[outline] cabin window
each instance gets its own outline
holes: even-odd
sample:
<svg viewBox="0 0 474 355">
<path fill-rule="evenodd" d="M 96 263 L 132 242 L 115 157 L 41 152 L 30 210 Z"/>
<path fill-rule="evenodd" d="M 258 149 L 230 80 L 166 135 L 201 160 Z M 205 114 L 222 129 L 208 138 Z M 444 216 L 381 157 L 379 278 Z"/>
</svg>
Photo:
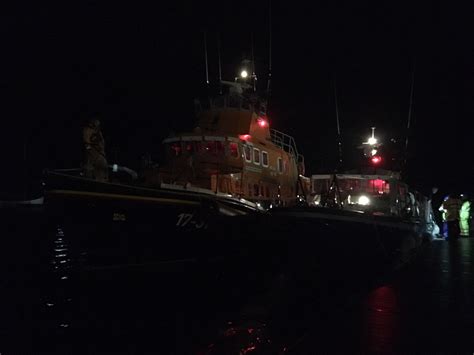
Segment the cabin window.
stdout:
<svg viewBox="0 0 474 355">
<path fill-rule="evenodd" d="M 268 167 L 269 163 L 268 165 L 268 153 L 266 151 L 262 151 L 262 164 L 264 167 Z"/>
<path fill-rule="evenodd" d="M 205 145 L 205 151 L 209 153 L 214 153 L 215 151 L 215 142 L 211 141 L 210 142 L 206 142 Z"/>
<path fill-rule="evenodd" d="M 181 143 L 179 142 L 175 142 L 170 145 L 172 155 L 177 156 L 181 155 L 182 151 Z"/>
<path fill-rule="evenodd" d="M 238 144 L 234 142 L 230 142 L 229 144 L 229 148 L 230 156 L 236 158 L 238 158 L 239 154 L 238 149 Z"/>
<path fill-rule="evenodd" d="M 246 145 L 244 147 L 244 153 L 245 159 L 247 162 L 251 162 L 251 150 L 250 146 Z"/>
<path fill-rule="evenodd" d="M 219 141 L 207 141 L 204 146 L 204 150 L 208 153 L 215 154 L 213 155 L 219 154 L 223 154 L 224 152 L 224 146 L 223 142 Z"/>
<path fill-rule="evenodd" d="M 256 148 L 255 147 L 253 151 L 254 153 L 254 163 L 258 165 L 260 165 L 260 150 Z"/>
<path fill-rule="evenodd" d="M 216 141 L 215 144 L 216 153 L 221 154 L 225 153 L 224 152 L 224 143 L 221 141 Z"/>
<path fill-rule="evenodd" d="M 281 157 L 280 156 L 277 160 L 277 164 L 278 172 L 281 173 L 283 172 L 283 161 Z"/>
<path fill-rule="evenodd" d="M 388 181 L 387 181 L 380 179 L 372 179 L 374 180 L 370 180 L 370 186 L 372 191 L 369 192 L 375 193 L 382 194 L 391 192 L 390 191 L 390 187 Z"/>
<path fill-rule="evenodd" d="M 196 152 L 200 152 L 205 151 L 205 146 L 204 146 L 202 141 L 198 141 L 194 142 L 195 146 L 195 150 Z"/>
<path fill-rule="evenodd" d="M 185 150 L 189 153 L 193 153 L 195 151 L 195 147 L 194 142 L 186 142 L 185 145 Z"/>
<path fill-rule="evenodd" d="M 259 186 L 258 184 L 254 184 L 254 196 L 259 196 Z"/>
</svg>

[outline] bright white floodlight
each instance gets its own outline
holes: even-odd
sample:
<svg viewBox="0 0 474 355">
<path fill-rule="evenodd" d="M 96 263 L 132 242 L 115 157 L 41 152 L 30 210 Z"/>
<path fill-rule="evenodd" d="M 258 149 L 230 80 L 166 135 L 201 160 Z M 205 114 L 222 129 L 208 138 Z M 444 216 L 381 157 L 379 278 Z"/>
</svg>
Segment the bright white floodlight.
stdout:
<svg viewBox="0 0 474 355">
<path fill-rule="evenodd" d="M 370 137 L 368 140 L 368 144 L 371 145 L 375 145 L 377 143 L 377 139 L 373 137 Z"/>
<path fill-rule="evenodd" d="M 370 201 L 368 197 L 363 195 L 361 196 L 360 196 L 358 200 L 358 204 L 363 205 L 369 205 Z"/>
</svg>

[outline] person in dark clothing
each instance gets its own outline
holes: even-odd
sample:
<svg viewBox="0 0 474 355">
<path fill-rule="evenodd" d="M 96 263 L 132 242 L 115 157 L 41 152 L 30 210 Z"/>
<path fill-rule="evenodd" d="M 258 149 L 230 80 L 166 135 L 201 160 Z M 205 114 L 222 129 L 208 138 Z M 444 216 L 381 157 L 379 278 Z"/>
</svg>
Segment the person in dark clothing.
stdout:
<svg viewBox="0 0 474 355">
<path fill-rule="evenodd" d="M 104 182 L 108 180 L 108 166 L 105 154 L 105 144 L 100 127 L 100 121 L 97 119 L 91 119 L 83 129 L 83 141 L 85 153 L 84 170 L 86 177 Z"/>
</svg>

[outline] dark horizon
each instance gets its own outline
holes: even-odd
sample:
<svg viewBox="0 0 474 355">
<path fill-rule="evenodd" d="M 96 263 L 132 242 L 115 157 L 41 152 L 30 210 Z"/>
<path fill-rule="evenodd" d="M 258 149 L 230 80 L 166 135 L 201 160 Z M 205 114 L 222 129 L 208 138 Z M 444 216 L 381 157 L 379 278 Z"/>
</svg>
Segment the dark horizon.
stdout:
<svg viewBox="0 0 474 355">
<path fill-rule="evenodd" d="M 27 142 L 27 160 L 31 175 L 37 176 L 42 168 L 78 167 L 81 159 L 80 127 L 83 121 L 93 115 L 102 118 L 108 156 L 133 167 L 145 152 L 157 153 L 163 138 L 174 132 L 192 128 L 194 121 L 193 100 L 203 90 L 205 77 L 203 31 L 207 31 L 210 80 L 217 81 L 216 36 L 221 36 L 223 77 L 232 78 L 241 59 L 250 55 L 250 39 L 253 32 L 257 75 L 261 84 L 265 85 L 268 67 L 268 3 L 232 2 L 224 6 L 216 1 L 198 5 L 182 1 L 172 4 L 127 7 L 118 3 L 111 7 L 95 1 L 75 7 L 66 4 L 50 8 L 37 4 L 3 13 L 1 29 L 4 40 L 2 87 L 4 100 L 2 113 L 7 122 L 5 149 L 7 166 L 20 167 L 23 157 L 23 139 Z M 474 169 L 471 164 L 470 119 L 474 112 L 474 55 L 470 40 L 469 9 L 396 3 L 389 4 L 371 3 L 316 5 L 290 5 L 274 1 L 272 8 L 272 96 L 268 107 L 271 126 L 294 136 L 301 151 L 305 156 L 308 174 L 334 169 L 337 158 L 336 125 L 333 82 L 337 82 L 338 102 L 345 157 L 350 157 L 353 146 L 366 139 L 372 125 L 377 127 L 376 133 L 385 143 L 394 137 L 403 146 L 405 142 L 412 70 L 415 65 L 415 86 L 409 147 L 408 180 L 418 188 L 440 186 L 441 192 L 473 192 Z"/>
</svg>

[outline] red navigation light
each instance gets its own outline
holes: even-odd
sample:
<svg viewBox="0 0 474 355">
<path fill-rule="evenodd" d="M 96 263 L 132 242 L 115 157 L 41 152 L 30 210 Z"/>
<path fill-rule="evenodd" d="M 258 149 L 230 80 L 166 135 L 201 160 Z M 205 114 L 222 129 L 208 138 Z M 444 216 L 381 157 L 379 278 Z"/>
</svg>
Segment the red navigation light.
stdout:
<svg viewBox="0 0 474 355">
<path fill-rule="evenodd" d="M 239 139 L 242 140 L 246 141 L 252 137 L 248 134 L 243 134 L 245 135 L 239 135 Z"/>
<path fill-rule="evenodd" d="M 376 155 L 371 158 L 371 162 L 374 164 L 379 164 L 382 160 L 383 159 L 379 156 Z"/>
<path fill-rule="evenodd" d="M 258 121 L 258 125 L 262 128 L 267 127 L 268 125 L 268 121 L 263 118 L 258 118 L 257 123 Z"/>
</svg>

